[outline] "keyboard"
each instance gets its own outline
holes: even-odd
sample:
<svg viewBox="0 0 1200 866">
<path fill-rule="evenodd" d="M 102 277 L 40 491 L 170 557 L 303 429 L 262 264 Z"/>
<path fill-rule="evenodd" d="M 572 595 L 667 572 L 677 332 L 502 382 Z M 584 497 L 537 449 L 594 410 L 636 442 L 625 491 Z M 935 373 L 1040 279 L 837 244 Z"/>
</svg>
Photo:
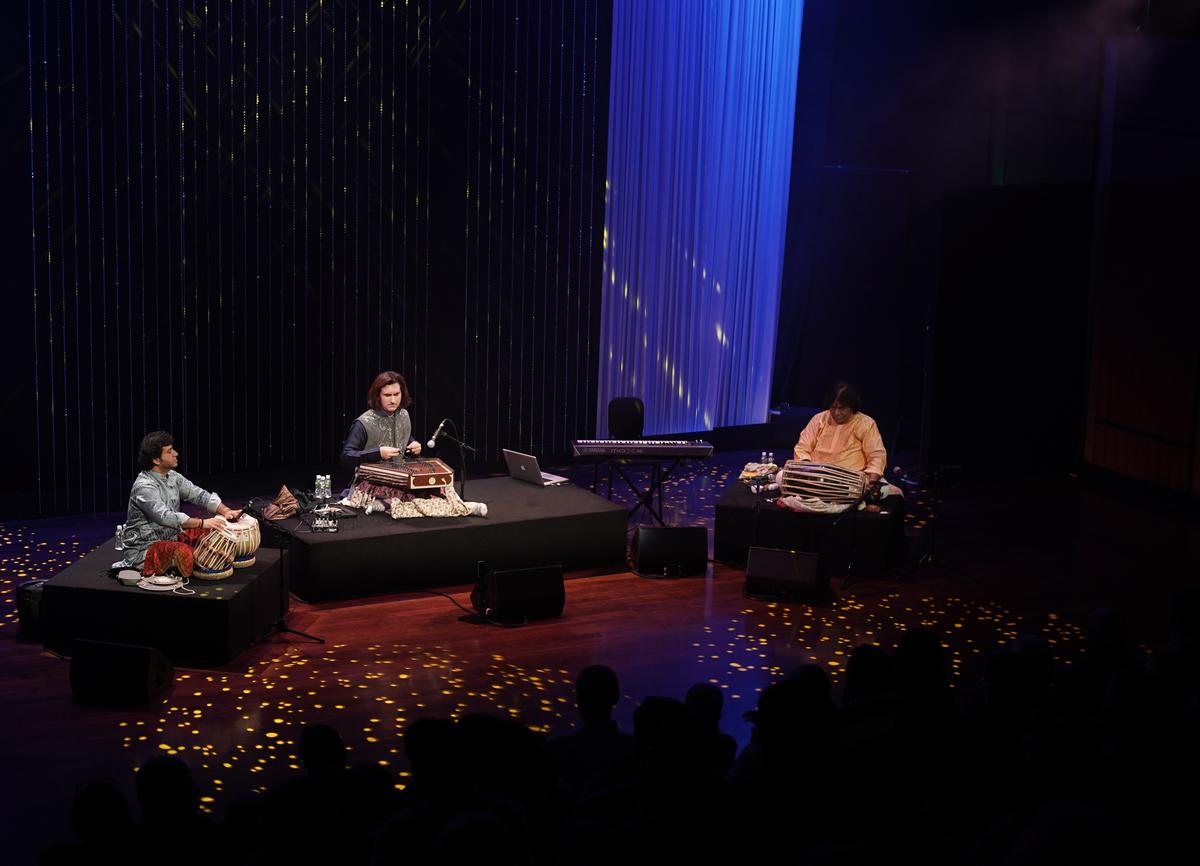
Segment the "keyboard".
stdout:
<svg viewBox="0 0 1200 866">
<path fill-rule="evenodd" d="M 683 459 L 706 458 L 712 455 L 713 448 L 712 444 L 702 440 L 638 440 L 600 439 L 598 440 L 572 440 L 572 450 L 575 457 L 646 457 L 656 459 Z"/>
</svg>

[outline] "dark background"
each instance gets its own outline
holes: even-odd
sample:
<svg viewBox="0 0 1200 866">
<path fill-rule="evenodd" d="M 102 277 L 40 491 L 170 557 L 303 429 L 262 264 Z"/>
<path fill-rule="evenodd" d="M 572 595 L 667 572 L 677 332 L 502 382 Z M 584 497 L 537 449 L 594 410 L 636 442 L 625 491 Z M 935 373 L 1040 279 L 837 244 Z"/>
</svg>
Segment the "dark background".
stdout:
<svg viewBox="0 0 1200 866">
<path fill-rule="evenodd" d="M 139 436 L 161 426 L 179 437 L 186 472 L 198 478 L 331 462 L 375 372 L 394 367 L 410 378 L 418 436 L 449 414 L 490 460 L 506 445 L 554 455 L 594 428 L 608 77 L 610 3 L 435 2 L 402 7 L 336 2 L 305 11 L 273 2 L 244 3 L 205 21 L 187 4 L 38 7 L 0 35 L 9 63 L 1 79 L 7 126 L 5 416 L 11 461 L 0 485 L 6 515 L 108 511 L 124 503 Z M 896 451 L 1005 476 L 1073 472 L 1085 464 L 1194 494 L 1199 491 L 1200 348 L 1195 245 L 1200 177 L 1200 14 L 1187 2 L 950 3 L 809 0 L 805 9 L 788 232 L 772 401 L 816 405 L 832 378 L 852 379 Z"/>
<path fill-rule="evenodd" d="M 21 373 L 9 403 L 23 424 L 17 439 L 22 456 L 2 484 L 17 515 L 120 508 L 133 472 L 133 450 L 145 431 L 162 428 L 174 433 L 186 473 L 200 479 L 333 461 L 377 371 L 394 368 L 406 376 L 414 394 L 414 434 L 425 439 L 444 415 L 489 458 L 503 445 L 562 453 L 569 438 L 594 424 L 594 343 L 599 324 L 595 289 L 601 264 L 610 10 L 608 3 L 454 2 L 405 4 L 255 2 L 194 7 L 191 3 L 34 4 L 30 19 L 7 34 L 11 56 L 34 60 L 13 70 L 5 86 L 13 116 L 11 164 L 27 174 L 12 196 L 12 257 L 32 269 L 13 287 L 21 305 L 9 324 Z"/>
<path fill-rule="evenodd" d="M 772 400 L 816 406 L 832 378 L 856 381 L 889 442 L 931 464 L 949 464 L 1003 478 L 1071 472 L 1086 463 L 1178 490 L 1200 492 L 1197 435 L 1200 341 L 1194 336 L 1200 275 L 1191 240 L 1200 228 L 1197 194 L 1200 177 L 1200 51 L 1200 7 L 1184 2 L 884 2 L 809 0 L 805 8 L 788 244 Z"/>
</svg>

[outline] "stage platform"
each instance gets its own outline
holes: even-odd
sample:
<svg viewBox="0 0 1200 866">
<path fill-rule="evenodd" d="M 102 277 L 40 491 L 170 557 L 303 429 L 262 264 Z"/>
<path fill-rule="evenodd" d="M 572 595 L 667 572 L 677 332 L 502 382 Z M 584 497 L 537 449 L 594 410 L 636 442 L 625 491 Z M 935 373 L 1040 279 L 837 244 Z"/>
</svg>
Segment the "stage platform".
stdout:
<svg viewBox="0 0 1200 866">
<path fill-rule="evenodd" d="M 318 602 L 473 582 L 478 560 L 498 569 L 561 564 L 565 570 L 596 569 L 624 570 L 626 563 L 626 508 L 574 485 L 540 487 L 506 477 L 468 480 L 466 499 L 487 503 L 488 517 L 394 519 L 379 513 L 341 520 L 337 533 L 314 533 L 301 518 L 267 525 L 281 527 L 289 536 L 287 575 L 292 593 L 306 602 Z M 264 532 L 264 546 L 271 535 Z"/>
<path fill-rule="evenodd" d="M 714 560 L 744 567 L 750 546 L 806 551 L 820 554 L 822 571 L 829 577 L 878 577 L 886 573 L 899 530 L 893 522 L 903 515 L 861 511 L 850 514 L 797 513 L 778 507 L 774 501 L 778 494 L 755 495 L 746 484 L 734 481 L 715 506 Z"/>
<path fill-rule="evenodd" d="M 288 608 L 281 584 L 280 554 L 277 550 L 259 549 L 254 566 L 236 570 L 231 578 L 219 581 L 190 580 L 189 587 L 196 595 L 146 591 L 135 586 L 126 587 L 106 575 L 112 563 L 120 558 L 111 539 L 46 582 L 39 612 L 45 648 L 69 655 L 75 638 L 154 647 L 163 652 L 175 665 L 200 667 L 223 666 L 264 635 Z"/>
</svg>

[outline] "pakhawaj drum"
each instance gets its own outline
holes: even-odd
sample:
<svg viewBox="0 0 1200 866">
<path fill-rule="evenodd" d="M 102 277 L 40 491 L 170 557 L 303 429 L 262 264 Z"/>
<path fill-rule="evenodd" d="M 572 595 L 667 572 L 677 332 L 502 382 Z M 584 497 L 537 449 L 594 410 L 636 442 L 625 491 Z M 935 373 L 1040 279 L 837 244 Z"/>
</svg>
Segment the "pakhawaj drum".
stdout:
<svg viewBox="0 0 1200 866">
<path fill-rule="evenodd" d="M 780 486 L 783 496 L 795 496 L 807 499 L 816 499 L 829 503 L 854 503 L 862 497 L 867 483 L 866 474 L 836 465 L 794 460 L 789 460 L 784 464 Z"/>
</svg>

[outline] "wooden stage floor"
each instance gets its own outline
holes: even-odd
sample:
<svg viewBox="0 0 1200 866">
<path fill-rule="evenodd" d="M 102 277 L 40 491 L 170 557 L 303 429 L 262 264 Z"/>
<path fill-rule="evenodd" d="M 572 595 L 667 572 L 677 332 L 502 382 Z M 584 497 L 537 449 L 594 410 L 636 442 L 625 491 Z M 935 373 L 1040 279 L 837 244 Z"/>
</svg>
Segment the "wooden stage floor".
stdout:
<svg viewBox="0 0 1200 866">
<path fill-rule="evenodd" d="M 1196 584 L 1200 561 L 1200 518 L 1151 496 L 1066 478 L 1004 489 L 962 488 L 948 491 L 937 538 L 942 559 L 972 572 L 970 582 L 940 571 L 919 572 L 908 581 L 858 581 L 825 606 L 752 601 L 742 597 L 742 571 L 718 565 L 705 577 L 647 581 L 628 573 L 569 576 L 564 617 L 514 629 L 472 624 L 452 601 L 440 595 L 414 594 L 314 605 L 292 602 L 290 625 L 325 638 L 321 645 L 288 635 L 272 637 L 223 670 L 178 670 L 175 687 L 157 706 L 146 710 L 101 710 L 72 704 L 67 662 L 42 652 L 40 645 L 18 640 L 14 593 L 20 581 L 52 575 L 108 536 L 112 516 L 0 525 L 0 693 L 4 697 L 0 763 L 5 769 L 5 862 L 28 862 L 49 841 L 69 838 L 68 803 L 79 781 L 110 778 L 132 793 L 132 769 L 151 754 L 180 754 L 193 766 L 208 810 L 221 816 L 235 793 L 263 790 L 295 771 L 297 737 L 307 723 L 327 722 L 343 733 L 355 762 L 378 762 L 405 784 L 401 734 L 413 718 L 486 711 L 510 715 L 540 731 L 563 731 L 573 724 L 572 683 L 576 672 L 588 663 L 606 663 L 619 673 L 623 695 L 616 718 L 628 730 L 636 702 L 653 694 L 681 697 L 692 682 L 713 681 L 725 694 L 724 728 L 744 746 L 750 727 L 742 718 L 764 686 L 797 665 L 819 661 L 838 683 L 846 655 L 860 642 L 892 646 L 904 629 L 920 625 L 942 634 L 960 695 L 970 701 L 984 657 L 1022 632 L 1047 636 L 1062 665 L 1079 657 L 1088 611 L 1102 605 L 1129 611 L 1137 638 L 1148 645 L 1162 638 L 1171 591 Z M 712 507 L 745 455 L 695 465 L 672 485 L 673 508 L 681 523 L 711 523 Z M 910 533 L 920 543 L 929 530 L 920 490 L 911 498 Z M 448 594 L 467 608 L 469 587 L 453 587 Z"/>
</svg>

